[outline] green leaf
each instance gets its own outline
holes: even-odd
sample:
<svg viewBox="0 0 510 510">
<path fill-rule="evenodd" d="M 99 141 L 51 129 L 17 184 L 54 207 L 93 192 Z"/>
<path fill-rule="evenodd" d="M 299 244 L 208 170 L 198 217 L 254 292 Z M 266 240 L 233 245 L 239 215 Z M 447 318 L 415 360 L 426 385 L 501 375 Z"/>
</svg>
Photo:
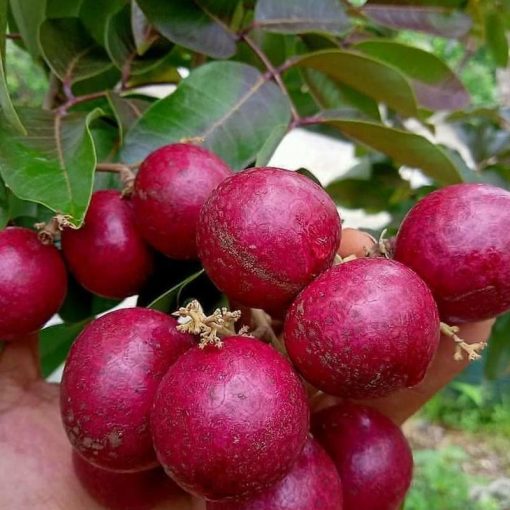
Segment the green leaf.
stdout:
<svg viewBox="0 0 510 510">
<path fill-rule="evenodd" d="M 135 124 L 145 111 L 151 104 L 149 101 L 129 96 L 123 97 L 113 91 L 109 91 L 107 97 L 116 119 L 119 127 L 119 134 L 121 142 L 123 141 L 125 133 Z"/>
<path fill-rule="evenodd" d="M 421 169 L 424 174 L 442 184 L 452 184 L 462 182 L 462 173 L 447 153 L 441 148 L 420 135 L 370 122 L 346 119 L 324 119 L 325 123 L 341 131 L 344 135 L 377 151 L 384 153 L 400 164 Z"/>
<path fill-rule="evenodd" d="M 261 167 L 266 166 L 275 152 L 280 143 L 283 139 L 288 130 L 288 124 L 279 124 L 274 127 L 270 135 L 258 153 L 256 158 L 255 167 Z"/>
<path fill-rule="evenodd" d="M 496 323 L 493 328 L 487 350 L 486 359 L 484 368 L 487 378 L 495 380 L 505 375 L 510 374 L 510 343 L 508 340 L 510 337 L 510 312 L 497 319 Z"/>
<path fill-rule="evenodd" d="M 83 0 L 46 0 L 46 18 L 52 18 L 75 17 L 79 16 L 80 10 Z"/>
<path fill-rule="evenodd" d="M 13 193 L 22 199 L 42 204 L 56 212 L 69 215 L 73 224 L 80 226 L 87 208 L 91 194 L 96 157 L 89 126 L 92 121 L 102 115 L 102 111 L 97 109 L 87 114 L 79 112 L 71 113 L 62 118 L 51 113 L 36 109 L 24 108 L 19 111 L 28 132 L 27 136 L 16 135 L 10 130 L 0 126 L 0 141 L 2 148 L 0 155 L 0 174 Z"/>
<path fill-rule="evenodd" d="M 486 40 L 489 50 L 497 66 L 504 69 L 508 63 L 508 54 L 509 50 L 505 27 L 505 20 L 499 11 L 495 10 L 491 10 L 486 14 L 485 25 Z"/>
<path fill-rule="evenodd" d="M 126 0 L 82 0 L 83 2 L 80 11 L 80 18 L 89 33 L 98 44 L 104 46 L 105 40 L 106 24 L 111 15 L 118 11 L 126 4 Z"/>
<path fill-rule="evenodd" d="M 353 52 L 340 50 L 322 50 L 301 57 L 295 60 L 294 65 L 301 68 L 311 68 L 322 72 L 334 80 L 347 85 L 360 92 L 376 100 L 384 103 L 398 112 L 408 116 L 417 116 L 418 114 L 415 96 L 411 86 L 406 77 L 397 69 L 371 57 Z"/>
<path fill-rule="evenodd" d="M 2 229 L 8 224 L 10 214 L 8 190 L 6 188 L 4 182 L 0 178 L 0 229 Z"/>
<path fill-rule="evenodd" d="M 274 0 L 258 0 L 255 11 L 255 21 L 256 25 L 268 31 L 284 33 L 325 32 L 340 35 L 349 27 L 349 21 L 339 1 L 335 0 L 297 0 L 288 1 Z"/>
<path fill-rule="evenodd" d="M 308 178 L 318 185 L 322 187 L 323 187 L 322 184 L 318 178 L 309 170 L 305 168 L 300 168 L 296 170 L 296 174 L 297 173 L 304 176 Z"/>
<path fill-rule="evenodd" d="M 84 321 L 77 323 L 68 325 L 62 324 L 48 327 L 41 330 L 39 338 L 39 345 L 42 371 L 43 377 L 47 377 L 63 363 L 66 358 L 70 348 L 75 339 L 86 325 L 88 321 Z"/>
<path fill-rule="evenodd" d="M 400 5 L 400 1 L 398 5 L 366 5 L 362 12 L 374 21 L 382 25 L 399 30 L 402 29 L 412 30 L 442 36 L 449 38 L 460 38 L 468 33 L 472 25 L 472 21 L 470 17 L 463 12 L 455 11 L 442 7 L 430 6 L 432 7 L 420 6 Z M 380 2 L 383 3 L 392 3 L 390 2 Z"/>
<path fill-rule="evenodd" d="M 417 99 L 421 105 L 432 110 L 456 110 L 464 108 L 469 105 L 470 97 L 462 83 L 451 69 L 440 59 L 434 55 L 421 49 L 396 42 L 387 40 L 371 40 L 358 43 L 354 48 L 360 51 L 395 67 L 411 79 Z"/>
<path fill-rule="evenodd" d="M 40 42 L 44 59 L 58 77 L 64 82 L 69 84 L 95 76 L 109 69 L 112 65 L 106 53 L 88 34 L 80 20 L 76 18 L 62 18 L 58 19 L 49 19 L 44 21 L 40 28 Z"/>
<path fill-rule="evenodd" d="M 135 0 L 131 0 L 131 27 L 135 44 L 136 50 L 139 55 L 143 55 L 150 45 L 152 39 L 151 35 L 153 30 L 142 10 L 140 8 Z"/>
<path fill-rule="evenodd" d="M 212 62 L 197 68 L 178 87 L 176 91 L 169 96 L 153 104 L 127 134 L 122 156 L 126 162 L 136 162 L 144 159 L 146 155 L 162 145 L 178 141 L 183 138 L 199 137 L 204 139 L 204 146 L 210 149 L 228 162 L 234 169 L 241 169 L 255 160 L 257 154 L 271 134 L 275 126 L 290 123 L 290 107 L 287 99 L 276 85 L 271 82 L 256 69 L 250 66 L 234 62 Z"/>
<path fill-rule="evenodd" d="M 46 0 L 10 0 L 11 13 L 27 49 L 33 58 L 36 59 L 40 53 L 38 38 L 39 27 L 45 18 L 46 4 Z"/>
<path fill-rule="evenodd" d="M 158 0 L 138 0 L 138 4 L 152 24 L 157 28 L 160 33 L 171 41 L 185 47 L 214 58 L 230 58 L 236 51 L 236 37 L 220 19 L 210 10 L 210 6 L 203 6 L 204 2 L 200 2 L 193 0 L 169 0 L 165 2 Z"/>
<path fill-rule="evenodd" d="M 174 286 L 150 303 L 147 307 L 164 312 L 168 312 L 177 309 L 180 305 L 179 297 L 184 288 L 203 274 L 205 270 L 201 269 Z"/>
</svg>

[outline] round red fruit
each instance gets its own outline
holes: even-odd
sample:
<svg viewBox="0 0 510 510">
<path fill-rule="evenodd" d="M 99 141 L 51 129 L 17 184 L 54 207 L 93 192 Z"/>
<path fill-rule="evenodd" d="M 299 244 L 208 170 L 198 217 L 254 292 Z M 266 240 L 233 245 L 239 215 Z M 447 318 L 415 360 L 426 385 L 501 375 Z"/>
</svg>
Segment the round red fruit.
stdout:
<svg viewBox="0 0 510 510">
<path fill-rule="evenodd" d="M 392 422 L 376 410 L 351 404 L 345 404 L 325 409 L 315 414 L 312 419 L 312 429 L 314 435 L 334 461 L 342 481 L 344 500 L 344 510 L 398 510 L 409 488 L 412 479 L 413 463 L 410 447 L 400 429 Z"/>
<path fill-rule="evenodd" d="M 428 195 L 414 206 L 403 221 L 397 236 L 395 258 L 410 267 L 420 275 L 431 289 L 437 302 L 442 320 L 451 323 L 473 322 L 493 317 L 510 309 L 510 229 L 508 225 L 510 206 L 510 192 L 486 184 L 460 184 L 444 188 Z"/>
<path fill-rule="evenodd" d="M 39 240 L 35 232 L 25 228 L 17 227 L 8 227 L 0 232 L 0 310 L 0 340 L 10 340 L 38 330 L 58 311 L 65 297 L 67 289 L 67 275 L 64 263 L 57 249 L 53 246 L 43 245 Z"/>
<path fill-rule="evenodd" d="M 158 389 L 151 418 L 154 444 L 159 460 L 167 472 L 181 487 L 195 495 L 211 500 L 242 497 L 264 490 L 284 477 L 300 453 L 306 440 L 309 421 L 309 410 L 303 385 L 288 362 L 270 346 L 256 339 L 242 336 L 232 336 L 224 339 L 222 347 L 208 346 L 203 349 L 196 347 L 184 354 L 169 370 Z"/>
<path fill-rule="evenodd" d="M 171 258 L 180 259 L 197 259 L 196 231 L 200 210 L 210 193 L 232 172 L 228 165 L 213 153 L 201 147 L 181 143 L 164 146 L 151 153 L 143 162 L 136 177 L 132 201 L 140 230 L 145 239 L 157 250 Z"/>
<path fill-rule="evenodd" d="M 290 471 L 284 479 L 262 493 L 246 501 L 236 502 L 207 502 L 207 510 L 338 510 L 342 510 L 342 485 L 334 464 L 319 444 L 310 437 L 303 450 Z"/>
<path fill-rule="evenodd" d="M 332 264 L 340 242 L 341 224 L 335 205 L 323 189 L 308 178 L 291 171 L 274 168 L 255 168 L 234 175 L 225 181 L 213 192 L 201 211 L 197 240 L 199 255 L 206 271 L 214 283 L 231 298 L 244 305 L 280 313 L 286 308 L 301 289 Z"/>
<path fill-rule="evenodd" d="M 134 214 L 129 200 L 123 199 L 117 190 L 102 190 L 94 192 L 82 228 L 77 230 L 65 229 L 62 233 L 62 247 L 64 256 L 71 271 L 79 283 L 91 292 L 109 298 L 124 298 L 138 293 L 150 275 L 152 268 L 152 254 L 139 233 L 135 224 Z"/>
<path fill-rule="evenodd" d="M 61 388 L 61 413 L 66 432 L 75 450 L 89 462 L 105 469 L 128 472 L 152 468 L 157 465 L 156 457 L 153 449 L 149 424 L 150 412 L 157 387 L 169 367 L 182 354 L 194 345 L 193 336 L 177 332 L 175 319 L 157 311 L 141 308 L 116 310 L 95 320 L 84 329 L 73 345 L 65 366 Z"/>
<path fill-rule="evenodd" d="M 284 337 L 288 353 L 296 367 L 309 382 L 321 390 L 333 395 L 359 399 L 380 397 L 402 388 L 416 385 L 422 380 L 438 346 L 440 326 L 437 308 L 431 293 L 423 281 L 412 271 L 400 263 L 381 258 L 358 259 L 336 266 L 326 272 L 308 286 L 295 300 L 286 317 L 284 328 Z"/>
</svg>

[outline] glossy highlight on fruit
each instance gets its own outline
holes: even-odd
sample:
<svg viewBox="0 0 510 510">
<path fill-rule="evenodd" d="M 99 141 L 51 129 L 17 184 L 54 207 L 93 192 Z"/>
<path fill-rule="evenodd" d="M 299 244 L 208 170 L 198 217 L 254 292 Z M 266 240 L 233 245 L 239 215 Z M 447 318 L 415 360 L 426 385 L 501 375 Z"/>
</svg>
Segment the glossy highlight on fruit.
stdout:
<svg viewBox="0 0 510 510">
<path fill-rule="evenodd" d="M 312 280 L 331 265 L 340 242 L 341 232 L 340 218 L 333 202 L 323 189 L 308 178 L 291 171 L 275 168 L 264 167 L 251 169 L 234 175 L 222 183 L 212 194 L 202 209 L 197 234 L 199 255 L 206 271 L 214 283 L 232 299 L 244 305 L 274 312 L 283 312 L 296 295 Z"/>
<path fill-rule="evenodd" d="M 352 404 L 344 404 L 321 410 L 312 416 L 312 431 L 315 437 L 322 445 L 333 460 L 342 480 L 344 499 L 344 510 L 398 510 L 409 488 L 412 479 L 413 461 L 410 448 L 400 429 L 390 420 L 376 410 Z"/>
<path fill-rule="evenodd" d="M 42 327 L 58 310 L 63 302 L 67 291 L 67 273 L 61 255 L 54 246 L 43 245 L 39 240 L 36 232 L 23 227 L 8 227 L 0 231 L 0 340 L 11 340 L 15 338 L 35 331 Z"/>
<path fill-rule="evenodd" d="M 437 309 L 431 293 L 423 281 L 412 271 L 400 263 L 382 258 L 367 258 L 354 260 L 331 268 L 309 285 L 295 300 L 287 314 L 284 326 L 284 339 L 289 356 L 306 380 L 319 389 L 333 395 L 359 399 L 380 397 L 402 388 L 414 386 L 422 380 L 438 346 L 439 338 L 439 319 Z"/>
<path fill-rule="evenodd" d="M 219 500 L 246 496 L 264 490 L 284 477 L 300 453 L 306 440 L 309 422 L 309 409 L 303 385 L 286 359 L 270 346 L 255 338 L 243 336 L 224 337 L 222 348 L 210 345 L 202 349 L 196 347 L 184 354 L 168 371 L 158 389 L 151 418 L 154 444 L 159 460 L 171 478 L 186 491 L 209 500 Z"/>
<path fill-rule="evenodd" d="M 137 229 L 134 215 L 130 201 L 123 198 L 117 190 L 101 190 L 93 193 L 83 226 L 77 230 L 67 228 L 62 233 L 62 247 L 64 256 L 71 271 L 79 283 L 90 292 L 109 298 L 124 298 L 138 293 L 150 275 L 152 268 L 152 254 Z"/>
<path fill-rule="evenodd" d="M 414 206 L 401 224 L 396 241 L 395 259 L 407 265 L 419 274 L 431 289 L 438 304 L 442 320 L 451 323 L 471 322 L 491 318 L 510 309 L 510 192 L 494 186 L 483 184 L 459 184 L 446 187 L 428 195 Z"/>
<path fill-rule="evenodd" d="M 132 201 L 140 230 L 146 241 L 159 251 L 171 258 L 180 259 L 197 259 L 196 232 L 200 209 L 210 194 L 232 171 L 228 165 L 213 153 L 204 148 L 190 144 L 178 143 L 162 147 L 151 153 L 142 163 L 135 180 Z"/>
<path fill-rule="evenodd" d="M 149 424 L 150 411 L 158 385 L 170 366 L 187 350 L 194 345 L 193 336 L 177 332 L 175 319 L 157 311 L 143 308 L 128 308 L 111 312 L 91 322 L 75 340 L 66 363 L 61 384 L 61 415 L 67 435 L 75 450 L 89 462 L 105 469 L 128 472 L 152 468 L 158 464 L 153 449 Z"/>
</svg>

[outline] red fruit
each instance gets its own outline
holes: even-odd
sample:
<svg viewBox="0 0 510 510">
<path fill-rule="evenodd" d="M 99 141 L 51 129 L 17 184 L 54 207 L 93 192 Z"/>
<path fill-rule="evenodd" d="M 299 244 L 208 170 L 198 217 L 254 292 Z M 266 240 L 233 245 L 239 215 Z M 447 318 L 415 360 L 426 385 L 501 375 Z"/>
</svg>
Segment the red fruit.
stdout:
<svg viewBox="0 0 510 510">
<path fill-rule="evenodd" d="M 335 205 L 322 188 L 306 177 L 291 171 L 274 168 L 255 168 L 234 175 L 222 183 L 212 194 L 202 209 L 197 234 L 199 255 L 206 271 L 215 284 L 231 298 L 247 306 L 280 312 L 286 308 L 301 289 L 331 265 L 340 242 L 341 224 Z"/>
<path fill-rule="evenodd" d="M 203 498 L 214 500 L 245 496 L 269 487 L 284 476 L 300 453 L 307 436 L 309 412 L 304 388 L 288 362 L 273 348 L 254 338 L 239 336 L 225 338 L 222 348 L 212 346 L 191 349 L 172 366 L 164 378 L 158 390 L 151 418 L 154 444 L 159 460 L 169 475 L 184 489 Z"/>
<path fill-rule="evenodd" d="M 82 485 L 93 499 L 109 510 L 151 510 L 157 505 L 168 505 L 168 508 L 173 508 L 173 505 L 186 498 L 179 488 L 166 476 L 163 470 L 159 468 L 133 473 L 122 473 L 105 470 L 91 464 L 74 452 L 73 457 L 73 465 L 75 473 Z"/>
<path fill-rule="evenodd" d="M 38 330 L 58 311 L 65 297 L 67 286 L 67 275 L 64 263 L 57 249 L 53 246 L 44 245 L 39 241 L 36 233 L 26 228 L 14 227 L 8 227 L 0 232 L 0 340 L 10 340 Z"/>
<path fill-rule="evenodd" d="M 457 323 L 477 321 L 493 317 L 510 309 L 510 229 L 508 223 L 510 207 L 510 193 L 500 188 L 483 184 L 461 184 L 447 187 L 428 195 L 414 206 L 403 221 L 396 240 L 395 258 L 410 267 L 420 275 L 431 289 L 437 302 L 442 319 L 450 323 Z"/>
<path fill-rule="evenodd" d="M 186 259 L 197 258 L 196 237 L 196 230 L 200 209 L 214 188 L 231 174 L 231 170 L 225 162 L 208 150 L 189 144 L 173 144 L 162 147 L 151 153 L 141 165 L 135 181 L 132 201 L 142 235 L 156 249 L 169 257 L 177 259 Z"/>
<path fill-rule="evenodd" d="M 103 190 L 94 192 L 85 219 L 84 226 L 78 230 L 65 229 L 62 234 L 62 249 L 70 269 L 80 284 L 92 293 L 111 298 L 124 298 L 138 293 L 152 271 L 152 255 L 136 228 L 133 210 L 129 201 L 122 198 L 119 192 L 114 190 Z"/>
<path fill-rule="evenodd" d="M 317 442 L 310 438 L 306 442 L 303 450 L 294 464 L 291 470 L 284 479 L 254 498 L 243 502 L 207 502 L 207 510 L 342 510 L 342 485 L 334 464 Z"/>
<path fill-rule="evenodd" d="M 344 510 L 398 510 L 412 481 L 413 462 L 410 448 L 400 429 L 387 418 L 374 409 L 349 404 L 344 404 L 325 409 L 315 414 L 312 421 L 314 435 L 333 459 L 342 480 L 344 500 Z"/>
<path fill-rule="evenodd" d="M 295 300 L 286 317 L 284 328 L 285 344 L 292 361 L 307 380 L 318 388 L 329 394 L 359 399 L 379 397 L 401 388 L 413 386 L 422 380 L 438 346 L 440 330 L 437 308 L 431 293 L 422 280 L 412 271 L 400 263 L 381 258 L 359 259 L 336 266 L 326 272 L 308 286 Z"/>
<path fill-rule="evenodd" d="M 194 345 L 193 336 L 177 332 L 175 319 L 157 311 L 141 308 L 133 308 L 114 311 L 90 323 L 77 338 L 67 359 L 61 386 L 61 414 L 68 437 L 76 451 L 90 462 L 102 468 L 120 471 L 137 471 L 154 467 L 157 463 L 152 444 L 149 422 L 150 411 L 156 390 L 164 374 L 180 355 Z"/>
</svg>

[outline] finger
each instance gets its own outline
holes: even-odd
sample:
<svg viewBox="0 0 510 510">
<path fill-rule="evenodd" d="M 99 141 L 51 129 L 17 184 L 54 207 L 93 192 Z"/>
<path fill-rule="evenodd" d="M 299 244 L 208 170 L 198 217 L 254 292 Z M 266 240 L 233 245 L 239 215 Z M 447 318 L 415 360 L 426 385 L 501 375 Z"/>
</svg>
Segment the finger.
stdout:
<svg viewBox="0 0 510 510">
<path fill-rule="evenodd" d="M 31 333 L 5 343 L 2 351 L 0 355 L 0 379 L 7 379 L 20 385 L 25 385 L 40 379 L 41 375 L 38 348 L 38 333 Z"/>
<path fill-rule="evenodd" d="M 352 228 L 342 228 L 342 236 L 340 246 L 337 253 L 343 258 L 353 255 L 357 257 L 362 257 L 366 256 L 366 252 L 376 244 L 376 240 L 368 233 Z"/>
</svg>

